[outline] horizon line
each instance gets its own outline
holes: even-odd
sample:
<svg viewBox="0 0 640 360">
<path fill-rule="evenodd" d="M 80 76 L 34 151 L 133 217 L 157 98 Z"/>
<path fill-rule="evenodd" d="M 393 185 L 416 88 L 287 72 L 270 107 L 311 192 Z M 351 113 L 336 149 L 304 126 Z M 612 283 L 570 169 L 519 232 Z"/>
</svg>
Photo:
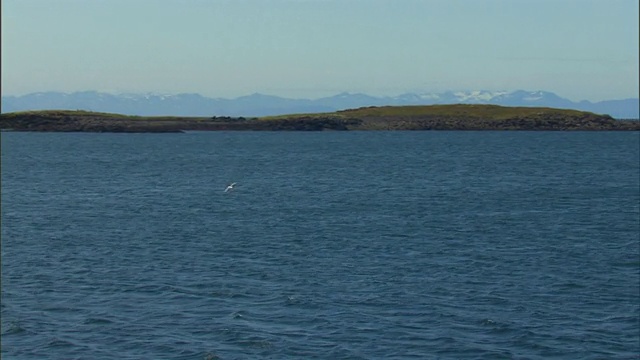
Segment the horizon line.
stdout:
<svg viewBox="0 0 640 360">
<path fill-rule="evenodd" d="M 345 91 L 337 92 L 332 95 L 323 96 L 311 98 L 297 97 L 291 97 L 259 92 L 255 92 L 248 94 L 234 97 L 212 96 L 205 95 L 197 92 L 166 92 L 150 91 L 142 92 L 120 91 L 122 92 L 103 90 L 80 90 L 72 91 L 50 90 L 27 92 L 19 95 L 11 94 L 1 94 L 0 97 L 21 97 L 40 94 L 55 93 L 70 95 L 81 93 L 90 93 L 105 94 L 115 96 L 131 95 L 142 96 L 167 96 L 196 95 L 207 99 L 230 100 L 234 100 L 258 95 L 283 99 L 298 100 L 309 100 L 311 101 L 336 97 L 342 95 L 362 95 L 378 99 L 393 98 L 405 95 L 418 95 L 465 94 L 482 93 L 499 94 L 510 94 L 521 91 L 531 93 L 541 92 L 551 94 L 573 102 L 594 102 L 586 99 L 574 101 L 563 97 L 552 91 L 544 90 L 526 90 L 522 89 L 512 90 L 497 90 L 475 89 L 473 90 L 456 90 L 434 91 L 410 91 L 399 93 L 396 95 L 371 95 L 365 92 L 353 91 Z M 640 95 L 635 97 L 613 98 L 595 101 L 595 102 L 625 100 L 631 100 L 640 99 Z"/>
</svg>

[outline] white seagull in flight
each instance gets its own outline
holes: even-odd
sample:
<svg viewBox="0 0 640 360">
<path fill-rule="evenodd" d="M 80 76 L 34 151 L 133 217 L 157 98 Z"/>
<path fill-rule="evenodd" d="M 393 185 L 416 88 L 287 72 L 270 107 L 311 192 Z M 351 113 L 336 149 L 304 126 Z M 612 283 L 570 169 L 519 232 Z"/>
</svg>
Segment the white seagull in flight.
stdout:
<svg viewBox="0 0 640 360">
<path fill-rule="evenodd" d="M 227 192 L 233 190 L 233 188 L 236 184 L 236 182 L 234 182 L 232 183 L 225 188 L 224 192 Z"/>
</svg>

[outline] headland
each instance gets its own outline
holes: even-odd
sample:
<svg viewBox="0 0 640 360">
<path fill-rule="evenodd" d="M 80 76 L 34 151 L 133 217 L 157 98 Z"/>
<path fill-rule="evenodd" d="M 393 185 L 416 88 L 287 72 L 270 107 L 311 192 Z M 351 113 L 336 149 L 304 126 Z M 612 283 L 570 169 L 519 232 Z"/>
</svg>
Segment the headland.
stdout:
<svg viewBox="0 0 640 360">
<path fill-rule="evenodd" d="M 197 131 L 237 131 L 242 130 L 265 131 L 380 130 L 492 130 L 567 131 L 577 130 L 588 131 L 640 131 L 640 121 L 628 120 L 616 120 L 609 116 L 574 110 L 537 107 L 508 107 L 493 105 L 479 105 L 458 104 L 454 105 L 400 106 L 367 107 L 326 113 L 298 114 L 252 118 L 219 116 L 205 117 L 134 116 L 86 111 L 54 110 L 15 112 L 0 114 L 0 131 L 73 132 L 172 132 Z"/>
</svg>

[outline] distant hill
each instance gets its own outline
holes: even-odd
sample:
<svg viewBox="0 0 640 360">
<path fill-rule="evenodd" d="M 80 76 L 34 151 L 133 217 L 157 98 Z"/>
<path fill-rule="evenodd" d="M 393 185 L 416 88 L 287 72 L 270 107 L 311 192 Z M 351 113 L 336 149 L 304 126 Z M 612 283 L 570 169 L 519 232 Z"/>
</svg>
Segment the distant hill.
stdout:
<svg viewBox="0 0 640 360">
<path fill-rule="evenodd" d="M 517 130 L 570 131 L 574 130 L 589 131 L 640 131 L 640 121 L 616 120 L 609 116 L 574 110 L 546 108 L 542 107 L 509 107 L 479 104 L 456 104 L 454 105 L 430 105 L 367 107 L 333 112 L 319 113 L 294 114 L 253 118 L 237 117 L 225 117 L 135 116 L 118 114 L 82 111 L 58 110 L 26 111 L 0 114 L 0 131 L 73 132 L 157 132 L 213 131 L 220 130 L 286 131 L 361 130 Z"/>
<path fill-rule="evenodd" d="M 618 119 L 640 119 L 640 102 L 638 98 L 592 102 L 586 101 L 574 102 L 550 92 L 517 90 L 512 92 L 470 91 L 417 94 L 409 93 L 391 97 L 377 97 L 355 93 L 342 93 L 334 96 L 316 99 L 292 99 L 261 94 L 254 94 L 233 99 L 210 98 L 195 94 L 160 95 L 154 94 L 113 94 L 91 91 L 70 93 L 54 92 L 45 92 L 33 93 L 21 96 L 2 96 L 1 113 L 34 110 L 82 110 L 144 116 L 244 116 L 248 117 L 303 113 L 329 112 L 361 107 L 378 106 L 430 105 L 445 104 L 488 104 L 506 106 L 547 107 L 585 111 L 601 114 L 607 114 Z"/>
</svg>

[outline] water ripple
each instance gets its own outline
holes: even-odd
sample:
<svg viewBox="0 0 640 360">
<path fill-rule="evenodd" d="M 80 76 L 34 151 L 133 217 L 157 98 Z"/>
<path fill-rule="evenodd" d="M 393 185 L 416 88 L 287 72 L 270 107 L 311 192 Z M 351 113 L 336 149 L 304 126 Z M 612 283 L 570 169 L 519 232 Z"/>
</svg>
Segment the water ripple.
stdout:
<svg viewBox="0 0 640 360">
<path fill-rule="evenodd" d="M 640 351 L 640 252 L 638 138 L 630 133 L 383 133 L 337 134 L 209 133 L 181 135 L 51 134 L 3 134 L 2 173 L 2 356 L 7 358 L 124 359 L 157 358 L 187 359 L 412 358 L 464 359 L 635 358 Z M 226 195 L 222 190 L 228 181 L 238 181 L 237 191 Z"/>
</svg>

